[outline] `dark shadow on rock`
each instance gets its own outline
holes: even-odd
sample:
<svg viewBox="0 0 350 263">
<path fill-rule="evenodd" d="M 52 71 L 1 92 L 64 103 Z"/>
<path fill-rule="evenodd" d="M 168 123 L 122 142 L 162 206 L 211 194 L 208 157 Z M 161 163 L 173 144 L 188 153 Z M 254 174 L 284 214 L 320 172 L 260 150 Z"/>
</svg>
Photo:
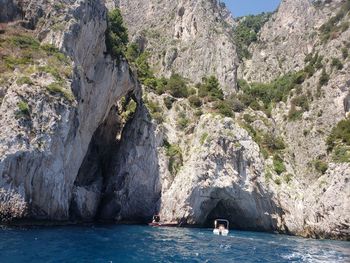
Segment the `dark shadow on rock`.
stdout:
<svg viewBox="0 0 350 263">
<path fill-rule="evenodd" d="M 100 202 L 104 178 L 104 177 L 108 172 L 112 158 L 112 153 L 117 149 L 117 143 L 116 136 L 121 133 L 122 126 L 119 119 L 117 107 L 114 106 L 110 111 L 108 116 L 95 132 L 90 143 L 87 153 L 81 166 L 78 175 L 74 184 L 73 194 L 70 207 L 70 216 L 71 220 L 86 221 L 91 221 L 95 219 L 98 207 Z"/>
<path fill-rule="evenodd" d="M 99 217 L 101 220 L 134 221 L 144 222 L 149 220 L 159 209 L 159 202 L 161 191 L 159 168 L 158 162 L 157 143 L 155 132 L 155 125 L 151 122 L 149 113 L 143 102 L 139 102 L 133 117 L 126 124 L 123 130 L 119 144 L 113 153 L 113 157 L 110 168 L 105 179 L 103 199 L 100 206 Z"/>
<path fill-rule="evenodd" d="M 271 193 L 263 192 L 260 186 L 256 186 L 253 192 L 246 192 L 242 190 L 232 191 L 232 188 L 219 188 L 206 200 L 202 203 L 201 208 L 202 214 L 205 219 L 203 225 L 207 227 L 213 227 L 214 220 L 220 218 L 229 220 L 231 229 L 259 231 L 274 231 L 279 230 L 277 218 L 281 218 L 283 213 L 282 209 L 273 201 L 273 197 Z M 237 194 L 232 195 L 234 192 Z"/>
<path fill-rule="evenodd" d="M 34 30 L 40 18 L 45 16 L 44 6 L 49 4 L 44 1 L 34 1 L 12 0 L 0 0 L 0 23 L 7 23 L 15 21 L 19 21 L 22 26 L 30 30 Z"/>
</svg>

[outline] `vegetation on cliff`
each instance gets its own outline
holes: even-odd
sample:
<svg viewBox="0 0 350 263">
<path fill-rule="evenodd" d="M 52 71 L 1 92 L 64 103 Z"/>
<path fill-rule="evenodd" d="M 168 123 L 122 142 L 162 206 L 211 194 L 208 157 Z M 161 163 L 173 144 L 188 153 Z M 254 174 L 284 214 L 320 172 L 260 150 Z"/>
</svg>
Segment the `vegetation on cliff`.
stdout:
<svg viewBox="0 0 350 263">
<path fill-rule="evenodd" d="M 333 153 L 332 157 L 333 161 L 341 163 L 342 162 L 350 162 L 350 122 L 349 118 L 344 120 L 340 121 L 332 130 L 326 141 L 327 147 L 328 152 L 332 152 Z"/>
<path fill-rule="evenodd" d="M 52 95 L 58 95 L 62 96 L 67 100 L 71 102 L 74 100 L 74 96 L 65 81 L 72 79 L 72 71 L 71 62 L 69 58 L 52 45 L 48 44 L 41 44 L 31 33 L 15 27 L 8 27 L 4 34 L 0 34 L 0 83 L 5 86 L 5 87 L 13 83 L 11 81 L 15 79 L 17 86 L 28 85 L 42 85 L 42 83 L 37 83 L 35 79 L 37 73 L 43 73 L 52 77 L 53 81 L 42 87 Z"/>
<path fill-rule="evenodd" d="M 348 20 L 344 19 L 347 16 L 349 16 L 350 8 L 350 1 L 346 0 L 342 5 L 336 15 L 331 17 L 329 20 L 320 27 L 320 36 L 323 43 L 336 38 L 342 33 L 346 31 L 349 28 L 350 24 Z"/>
<path fill-rule="evenodd" d="M 105 39 L 107 51 L 112 57 L 118 61 L 120 60 L 126 50 L 126 47 L 128 43 L 128 33 L 126 28 L 124 25 L 123 19 L 121 13 L 119 9 L 114 9 L 108 13 L 107 20 L 107 27 Z"/>
<path fill-rule="evenodd" d="M 270 18 L 272 13 L 263 13 L 258 15 L 250 15 L 239 19 L 237 27 L 234 30 L 235 41 L 237 46 L 237 54 L 240 59 L 246 58 L 250 58 L 251 55 L 248 49 L 251 43 L 258 41 L 258 34 L 260 30 L 263 26 Z"/>
</svg>

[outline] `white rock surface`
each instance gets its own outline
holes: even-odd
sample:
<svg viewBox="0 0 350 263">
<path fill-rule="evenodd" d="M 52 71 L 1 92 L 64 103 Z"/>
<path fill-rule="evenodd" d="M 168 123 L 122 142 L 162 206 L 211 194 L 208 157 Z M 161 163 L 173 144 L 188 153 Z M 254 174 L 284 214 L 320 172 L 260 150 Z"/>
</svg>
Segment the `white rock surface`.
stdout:
<svg viewBox="0 0 350 263">
<path fill-rule="evenodd" d="M 168 76 L 173 72 L 180 74 L 196 83 L 201 81 L 202 77 L 214 74 L 221 84 L 226 94 L 235 92 L 236 84 L 237 57 L 235 46 L 232 39 L 232 32 L 231 27 L 234 22 L 230 14 L 224 6 L 215 0 L 201 0 L 197 1 L 191 0 L 172 0 L 160 1 L 156 0 L 142 1 L 137 0 L 119 1 L 107 0 L 108 6 L 119 6 L 121 9 L 132 39 L 137 42 L 148 51 L 150 52 L 150 61 L 157 74 Z"/>
<path fill-rule="evenodd" d="M 123 62 L 118 66 L 105 53 L 104 37 L 106 28 L 106 7 L 99 1 L 78 1 L 66 6 L 64 12 L 69 29 L 62 34 L 53 34 L 46 32 L 43 42 L 50 43 L 60 47 L 72 59 L 75 73 L 71 86 L 77 100 L 72 103 L 47 95 L 44 89 L 36 87 L 19 87 L 15 82 L 9 87 L 1 105 L 0 112 L 1 127 L 0 136 L 0 185 L 2 196 L 9 192 L 17 192 L 26 203 L 31 217 L 36 218 L 62 220 L 68 219 L 70 202 L 73 192 L 73 185 L 88 148 L 91 138 L 95 131 L 107 116 L 111 108 L 123 96 L 137 88 L 137 83 L 131 74 L 127 63 Z M 27 121 L 22 119 L 16 119 L 17 104 L 21 99 L 25 99 L 31 109 L 31 119 Z M 54 15 L 59 16 L 54 10 L 47 8 L 44 15 L 48 17 Z M 32 7 L 36 5 L 34 1 L 28 4 L 27 15 L 32 12 Z M 82 198 L 91 198 L 91 196 L 81 196 L 90 193 L 82 191 L 78 194 Z M 48 25 L 53 21 L 48 19 Z"/>
</svg>

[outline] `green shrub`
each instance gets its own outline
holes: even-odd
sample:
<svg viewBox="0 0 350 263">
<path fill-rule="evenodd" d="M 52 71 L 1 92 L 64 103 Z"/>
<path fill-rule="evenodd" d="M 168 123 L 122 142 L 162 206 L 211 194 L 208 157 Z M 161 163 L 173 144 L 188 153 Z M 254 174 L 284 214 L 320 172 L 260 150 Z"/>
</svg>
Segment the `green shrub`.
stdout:
<svg viewBox="0 0 350 263">
<path fill-rule="evenodd" d="M 159 95 L 163 94 L 167 89 L 168 79 L 164 78 L 165 77 L 157 78 L 155 77 L 148 62 L 149 52 L 140 52 L 136 44 L 130 44 L 126 52 L 126 56 L 130 63 L 131 63 L 136 67 L 138 78 L 143 85 L 150 89 L 154 91 Z"/>
<path fill-rule="evenodd" d="M 59 94 L 63 95 L 64 98 L 71 102 L 75 99 L 74 96 L 71 91 L 63 87 L 63 84 L 60 82 L 54 82 L 45 87 L 49 92 L 55 94 Z"/>
<path fill-rule="evenodd" d="M 126 50 L 125 55 L 127 59 L 130 63 L 134 63 L 136 60 L 141 54 L 141 53 L 139 49 L 137 44 L 136 43 L 132 43 L 128 45 Z"/>
<path fill-rule="evenodd" d="M 217 112 L 222 115 L 226 117 L 234 117 L 234 113 L 232 109 L 232 105 L 227 101 L 217 101 L 214 107 Z"/>
<path fill-rule="evenodd" d="M 28 102 L 22 101 L 21 101 L 16 105 L 18 106 L 18 110 L 16 114 L 16 117 L 20 118 L 21 117 L 29 117 L 30 115 L 30 109 L 27 103 Z"/>
<path fill-rule="evenodd" d="M 144 98 L 144 102 L 149 112 L 152 119 L 156 121 L 156 123 L 160 124 L 161 123 L 164 121 L 163 111 L 161 107 L 160 106 L 157 101 L 149 100 L 146 98 Z"/>
<path fill-rule="evenodd" d="M 273 158 L 273 161 L 274 169 L 277 174 L 281 174 L 286 171 L 286 168 L 284 164 L 283 160 L 279 155 L 275 154 Z"/>
<path fill-rule="evenodd" d="M 292 121 L 300 120 L 303 114 L 303 111 L 301 110 L 297 110 L 295 105 L 293 104 L 291 104 L 291 107 L 288 113 L 288 118 L 291 122 Z"/>
<path fill-rule="evenodd" d="M 34 85 L 33 84 L 32 80 L 28 77 L 26 76 L 22 76 L 24 77 L 21 77 L 16 81 L 17 85 L 21 86 L 22 85 L 26 84 L 30 85 Z"/>
<path fill-rule="evenodd" d="M 202 102 L 200 98 L 198 96 L 194 95 L 193 95 L 188 98 L 189 102 L 191 105 L 192 106 L 196 108 L 198 108 L 202 106 Z"/>
<path fill-rule="evenodd" d="M 163 99 L 165 105 L 168 110 L 169 110 L 171 109 L 173 104 L 175 100 L 173 97 L 168 96 Z"/>
<path fill-rule="evenodd" d="M 70 63 L 69 62 L 69 60 L 67 56 L 61 52 L 60 52 L 58 48 L 51 44 L 45 44 L 40 47 L 45 51 L 48 56 L 52 56 L 56 58 L 57 60 L 66 64 Z"/>
<path fill-rule="evenodd" d="M 60 81 L 64 80 L 63 79 L 60 73 L 60 70 L 56 67 L 52 65 L 44 65 L 46 66 L 41 66 L 37 69 L 41 72 L 44 72 L 52 75 L 56 80 L 60 82 Z"/>
<path fill-rule="evenodd" d="M 344 47 L 341 49 L 342 53 L 342 57 L 344 60 L 348 58 L 349 55 L 348 50 L 346 47 Z"/>
<path fill-rule="evenodd" d="M 126 100 L 124 99 L 122 103 L 123 113 L 121 115 L 125 120 L 126 121 L 127 121 L 133 117 L 136 111 L 137 107 L 137 103 L 132 99 Z"/>
<path fill-rule="evenodd" d="M 247 130 L 249 134 L 253 139 L 259 146 L 262 154 L 265 159 L 266 159 L 271 155 L 278 156 L 278 153 L 282 152 L 285 148 L 286 147 L 284 142 L 282 138 L 277 136 L 266 133 L 263 133 L 255 130 L 250 124 L 246 123 L 244 125 L 243 123 L 243 128 Z"/>
<path fill-rule="evenodd" d="M 308 77 L 312 77 L 313 76 L 315 72 L 315 68 L 309 64 L 304 68 L 304 70 Z"/>
<path fill-rule="evenodd" d="M 321 87 L 328 84 L 330 78 L 325 69 L 323 69 L 319 80 L 319 86 L 321 86 Z"/>
<path fill-rule="evenodd" d="M 348 30 L 350 26 L 350 23 L 347 21 L 345 21 L 341 23 L 340 28 L 340 29 L 342 33 Z"/>
<path fill-rule="evenodd" d="M 336 144 L 342 143 L 348 146 L 350 146 L 350 120 L 346 119 L 339 122 L 332 130 L 326 141 L 328 151 L 332 151 Z"/>
<path fill-rule="evenodd" d="M 17 83 L 19 85 L 27 84 L 32 85 L 33 83 L 27 75 L 39 72 L 46 72 L 52 75 L 59 81 L 66 77 L 70 77 L 72 72 L 71 63 L 70 59 L 62 53 L 55 47 L 53 45 L 47 44 L 40 45 L 40 42 L 27 33 L 20 30 L 15 31 L 5 35 L 0 41 L 1 49 L 3 50 L 0 62 L 0 74 L 3 75 L 8 69 L 12 70 L 17 69 L 20 74 L 22 74 L 22 77 L 18 78 Z M 38 66 L 44 64 L 48 65 L 50 66 Z"/>
<path fill-rule="evenodd" d="M 168 81 L 166 87 L 167 90 L 169 90 L 170 94 L 175 97 L 178 98 L 187 98 L 189 94 L 186 81 L 185 80 L 185 79 L 178 74 L 173 74 Z"/>
<path fill-rule="evenodd" d="M 291 100 L 291 107 L 289 111 L 288 116 L 289 120 L 293 121 L 297 120 L 301 118 L 304 112 L 309 110 L 309 101 L 307 96 L 305 95 L 301 95 L 296 97 Z M 298 110 L 295 108 L 298 107 L 302 109 Z"/>
<path fill-rule="evenodd" d="M 264 147 L 265 148 L 267 149 L 269 153 L 273 153 L 277 151 L 279 151 L 285 149 L 285 144 L 282 138 L 280 137 L 278 137 L 270 133 L 266 134 L 263 134 L 262 137 L 262 142 L 261 142 Z"/>
<path fill-rule="evenodd" d="M 124 26 L 123 19 L 121 13 L 119 9 L 114 9 L 108 13 L 107 20 L 107 25 L 106 36 L 105 36 L 107 52 L 115 59 L 119 61 L 126 49 L 126 45 L 128 44 L 128 33 L 126 27 Z"/>
<path fill-rule="evenodd" d="M 276 184 L 280 186 L 282 183 L 280 178 L 277 178 L 274 180 L 275 184 Z"/>
<path fill-rule="evenodd" d="M 335 148 L 332 156 L 332 160 L 337 163 L 349 163 L 350 161 L 350 147 L 342 146 L 338 146 L 336 147 Z"/>
<path fill-rule="evenodd" d="M 337 70 L 341 70 L 343 69 L 343 65 L 341 61 L 337 58 L 332 58 L 331 66 L 337 69 Z"/>
<path fill-rule="evenodd" d="M 305 111 L 308 111 L 309 109 L 309 101 L 307 96 L 305 95 L 302 95 L 298 96 L 292 99 L 292 103 L 297 106 L 301 108 Z"/>
<path fill-rule="evenodd" d="M 197 84 L 196 86 L 198 89 L 198 95 L 203 98 L 203 97 L 207 97 L 211 100 L 222 100 L 224 99 L 224 95 L 221 89 L 220 90 L 220 85 L 216 77 L 215 76 L 211 76 L 209 77 L 204 77 L 201 84 Z"/>
<path fill-rule="evenodd" d="M 188 92 L 190 96 L 198 94 L 197 93 L 197 89 L 193 87 L 189 87 L 191 88 L 188 88 Z"/>
<path fill-rule="evenodd" d="M 65 5 L 62 3 L 56 3 L 52 6 L 58 11 L 61 10 L 65 8 Z"/>
<path fill-rule="evenodd" d="M 311 53 L 306 56 L 305 61 L 307 64 L 304 69 L 303 71 L 305 72 L 306 76 L 306 77 L 310 77 L 314 75 L 315 72 L 323 67 L 322 60 L 323 60 L 323 56 L 319 56 L 318 52 L 314 55 L 315 54 Z"/>
<path fill-rule="evenodd" d="M 156 112 L 152 114 L 152 119 L 156 121 L 156 123 L 160 124 L 164 122 L 164 118 L 163 114 L 159 112 Z"/>
<path fill-rule="evenodd" d="M 195 116 L 200 117 L 202 114 L 203 116 L 203 111 L 201 109 L 197 109 L 195 113 Z"/>
<path fill-rule="evenodd" d="M 32 56 L 27 56 L 27 55 L 20 57 L 9 56 L 5 55 L 4 57 L 3 55 L 3 60 L 5 64 L 6 67 L 12 70 L 14 70 L 17 66 L 24 65 L 32 64 L 33 63 L 33 59 Z"/>
<path fill-rule="evenodd" d="M 328 164 L 327 163 L 320 160 L 316 160 L 315 162 L 314 160 L 314 167 L 316 170 L 318 172 L 322 174 L 326 174 L 324 173 L 326 172 L 328 168 Z"/>
<path fill-rule="evenodd" d="M 244 121 L 248 123 L 251 123 L 255 121 L 256 119 L 254 118 L 256 117 L 249 114 L 244 114 L 243 117 Z"/>
<path fill-rule="evenodd" d="M 180 145 L 172 145 L 165 141 L 164 144 L 166 150 L 166 154 L 169 158 L 168 168 L 169 170 L 172 175 L 176 175 L 180 169 L 183 164 L 182 150 L 181 149 L 179 146 Z"/>
<path fill-rule="evenodd" d="M 243 79 L 238 79 L 237 82 L 237 86 L 239 90 L 246 90 L 250 88 L 250 87 L 247 81 Z"/>
<path fill-rule="evenodd" d="M 209 135 L 206 131 L 205 133 L 203 133 L 200 139 L 200 144 L 203 145 L 207 139 Z"/>
<path fill-rule="evenodd" d="M 147 100 L 146 98 L 145 103 L 146 107 L 147 107 L 151 114 L 154 113 L 158 112 L 162 112 L 162 110 L 160 106 L 157 102 L 152 100 Z"/>
<path fill-rule="evenodd" d="M 32 49 L 36 50 L 40 48 L 40 42 L 31 36 L 23 35 L 15 35 L 10 38 L 10 41 L 13 46 L 23 49 Z"/>
<path fill-rule="evenodd" d="M 289 184 L 293 177 L 293 175 L 291 174 L 286 174 L 284 177 L 284 181 L 288 184 Z"/>
<path fill-rule="evenodd" d="M 149 64 L 148 65 L 148 60 L 149 54 L 146 52 L 140 53 L 137 48 L 136 44 L 130 44 L 127 51 L 127 56 L 129 60 L 134 64 L 137 70 L 138 77 L 143 85 L 153 90 L 159 95 L 163 94 L 167 91 L 176 98 L 186 98 L 190 95 L 190 91 L 187 86 L 187 81 L 183 77 L 178 74 L 173 74 L 169 79 L 163 78 L 156 78 L 153 73 Z M 167 109 L 171 109 L 170 102 L 169 100 L 167 103 Z"/>
<path fill-rule="evenodd" d="M 146 52 L 143 53 L 139 55 L 135 61 L 135 66 L 136 64 L 138 76 L 141 81 L 143 81 L 147 79 L 154 79 L 154 76 L 152 72 L 148 63 L 148 58 L 149 54 Z"/>
<path fill-rule="evenodd" d="M 281 101 L 286 101 L 292 89 L 296 88 L 306 80 L 307 74 L 305 71 L 297 71 L 299 72 L 289 73 L 278 78 L 269 83 L 252 83 L 249 85 L 240 80 L 239 85 L 243 93 L 238 96 L 238 99 L 245 105 L 250 107 L 255 110 L 262 110 L 266 111 L 271 109 L 271 105 L 277 103 Z M 263 107 L 261 107 L 259 102 L 263 102 Z"/>
<path fill-rule="evenodd" d="M 232 106 L 233 111 L 236 112 L 240 112 L 244 111 L 245 107 L 246 108 L 244 104 L 245 103 L 243 103 L 239 100 L 234 98 L 230 98 L 232 99 L 229 99 L 230 103 Z"/>
<path fill-rule="evenodd" d="M 187 128 L 190 122 L 190 121 L 187 117 L 185 112 L 181 112 L 179 115 L 179 117 L 177 121 L 177 125 L 180 129 L 184 130 L 183 129 Z"/>
</svg>

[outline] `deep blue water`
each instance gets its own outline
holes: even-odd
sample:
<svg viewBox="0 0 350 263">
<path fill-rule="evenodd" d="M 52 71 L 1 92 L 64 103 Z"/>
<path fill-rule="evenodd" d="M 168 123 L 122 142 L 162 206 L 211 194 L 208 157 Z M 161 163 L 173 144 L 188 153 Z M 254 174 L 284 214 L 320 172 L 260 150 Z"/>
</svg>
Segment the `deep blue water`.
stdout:
<svg viewBox="0 0 350 263">
<path fill-rule="evenodd" d="M 124 262 L 130 263 L 135 262 L 350 262 L 350 242 L 328 241 L 313 240 L 287 236 L 252 232 L 231 231 L 229 236 L 225 237 L 213 235 L 210 229 L 158 228 L 154 228 L 146 226 L 74 226 L 21 229 L 12 229 L 0 230 L 0 263 L 15 262 Z"/>
</svg>

